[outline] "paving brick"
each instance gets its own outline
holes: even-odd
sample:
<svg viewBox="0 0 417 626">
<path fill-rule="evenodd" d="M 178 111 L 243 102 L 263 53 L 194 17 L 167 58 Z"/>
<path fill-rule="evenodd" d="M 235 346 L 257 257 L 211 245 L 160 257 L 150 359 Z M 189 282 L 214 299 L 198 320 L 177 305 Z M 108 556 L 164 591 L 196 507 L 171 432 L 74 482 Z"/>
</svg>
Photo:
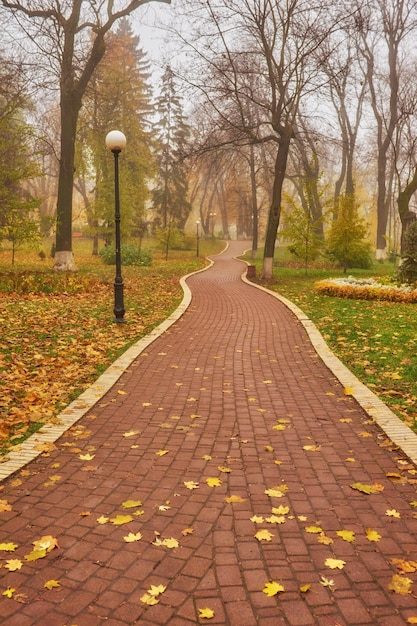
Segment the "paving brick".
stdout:
<svg viewBox="0 0 417 626">
<path fill-rule="evenodd" d="M 18 543 L 15 553 L 2 553 L 3 588 L 14 587 L 26 600 L 0 599 L 0 621 L 7 626 L 95 625 L 128 626 L 136 622 L 144 626 L 182 626 L 199 623 L 198 608 L 212 607 L 216 614 L 209 623 L 232 626 L 326 626 L 331 622 L 343 626 L 399 626 L 414 614 L 415 597 L 390 592 L 394 557 L 412 560 L 417 552 L 417 520 L 411 516 L 408 502 L 415 499 L 414 484 L 395 485 L 385 474 L 398 471 L 398 452 L 381 446 L 381 432 L 354 398 L 345 396 L 344 385 L 318 356 L 302 323 L 280 300 L 240 280 L 244 265 L 232 258 L 248 244 L 232 241 L 226 253 L 217 257 L 212 268 L 187 279 L 193 300 L 184 315 L 131 362 L 123 366 L 121 378 L 91 408 L 94 420 L 87 415 L 61 438 L 50 457 L 39 457 L 27 466 L 31 471 L 16 488 L 6 479 L 3 492 L 13 509 L 3 513 L 0 540 Z M 34 541 L 44 535 L 57 536 L 59 547 L 32 564 L 25 561 Z M 254 524 L 250 519 L 254 514 L 266 517 L 279 505 L 290 507 L 284 524 Z M 96 455 L 89 472 L 64 443 L 72 442 L 83 451 L 94 445 Z M 151 585 L 166 587 L 155 606 L 145 606 L 139 599 Z M 385 490 L 369 496 L 350 489 L 353 482 L 381 483 Z M 96 519 L 131 513 L 133 518 L 129 525 L 99 524 Z M 274 580 L 283 583 L 285 592 L 271 598 L 262 592 L 266 583 Z M 324 545 L 306 527 L 319 524 L 334 544 Z M 123 510 L 123 501 L 140 498 L 144 515 L 134 516 L 135 510 Z M 43 486 L 57 461 L 62 480 L 52 487 Z M 152 544 L 156 538 L 176 537 L 180 546 L 172 549 Z M 343 570 L 330 570 L 324 563 L 329 556 L 347 561 Z M 24 567 L 15 572 L 6 572 L 6 558 L 21 558 Z M 288 487 L 282 498 L 269 497 L 264 490 L 284 484 Z M 335 534 L 342 529 L 355 530 L 355 542 L 349 544 Z M 272 541 L 257 541 L 255 533 L 265 527 L 273 534 Z M 42 589 L 45 580 L 60 580 L 61 588 L 50 591 Z M 365 534 L 369 527 L 382 535 L 379 542 L 369 542 Z M 221 487 L 209 488 L 205 479 L 217 476 L 223 481 Z M 141 531 L 141 541 L 125 543 L 123 536 Z M 395 507 L 402 517 L 393 520 L 384 513 Z M 273 429 L 279 419 L 290 419 L 284 430 Z M 78 440 L 73 434 L 83 425 L 87 436 Z M 187 490 L 184 481 L 196 481 L 199 489 Z M 243 502 L 225 502 L 231 495 L 243 498 Z M 298 587 L 310 583 L 311 590 L 302 594 Z M 125 432 L 139 430 L 140 434 L 127 439 Z M 314 442 L 320 450 L 307 450 L 303 447 Z M 363 438 L 358 434 L 365 429 L 372 437 Z M 333 580 L 332 590 L 320 583 Z M 233 470 L 227 474 L 217 468 L 224 466 Z M 417 573 L 409 573 L 410 578 L 417 584 Z M 170 450 L 159 458 L 157 450 Z"/>
</svg>

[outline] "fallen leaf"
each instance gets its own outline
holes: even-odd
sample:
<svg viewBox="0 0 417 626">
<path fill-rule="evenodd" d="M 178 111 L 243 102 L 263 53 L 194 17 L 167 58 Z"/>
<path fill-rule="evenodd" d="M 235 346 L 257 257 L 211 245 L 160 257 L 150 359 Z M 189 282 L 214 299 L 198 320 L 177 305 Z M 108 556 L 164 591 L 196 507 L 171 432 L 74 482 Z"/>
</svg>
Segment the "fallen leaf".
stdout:
<svg viewBox="0 0 417 626">
<path fill-rule="evenodd" d="M 266 517 L 265 520 L 267 523 L 276 524 L 280 524 L 285 523 L 286 519 L 285 516 L 281 516 L 271 515 L 273 516 Z"/>
<path fill-rule="evenodd" d="M 208 619 L 212 619 L 213 618 L 215 614 L 213 610 L 209 608 L 203 608 L 205 609 L 198 608 L 200 618 Z"/>
<path fill-rule="evenodd" d="M 274 507 L 271 509 L 273 514 L 280 515 L 286 515 L 288 514 L 290 510 L 288 506 L 285 506 L 281 505 L 278 507 Z"/>
<path fill-rule="evenodd" d="M 391 561 L 392 564 L 396 565 L 399 570 L 403 573 L 413 573 L 417 571 L 417 562 L 415 561 L 406 561 L 402 559 L 398 559 L 394 558 Z"/>
<path fill-rule="evenodd" d="M 384 490 L 384 488 L 382 485 L 378 484 L 369 485 L 361 483 L 357 483 L 351 484 L 350 487 L 355 490 L 359 491 L 368 495 L 380 492 Z"/>
<path fill-rule="evenodd" d="M 305 531 L 309 533 L 315 534 L 319 534 L 323 532 L 323 530 L 320 526 L 316 526 L 312 525 L 312 526 L 305 527 Z"/>
<path fill-rule="evenodd" d="M 123 537 L 123 538 L 126 543 L 130 543 L 138 541 L 141 539 L 142 539 L 142 535 L 139 531 L 135 534 L 131 532 L 128 535 Z"/>
<path fill-rule="evenodd" d="M 245 502 L 245 499 L 241 497 L 236 495 L 233 495 L 226 498 L 225 499 L 226 502 L 229 503 L 240 503 Z"/>
<path fill-rule="evenodd" d="M 8 559 L 10 560 L 6 560 L 4 567 L 10 571 L 16 571 L 21 569 L 23 565 L 22 561 L 19 559 Z"/>
<path fill-rule="evenodd" d="M 399 512 L 397 510 L 393 509 L 391 510 L 386 510 L 386 515 L 392 517 L 397 518 L 401 518 L 401 516 Z"/>
<path fill-rule="evenodd" d="M 32 542 L 36 550 L 46 550 L 46 552 L 49 552 L 55 548 L 59 547 L 58 542 L 56 538 L 50 535 L 45 535 L 39 539 Z"/>
<path fill-rule="evenodd" d="M 324 532 L 322 532 L 318 537 L 318 542 L 324 545 L 330 545 L 333 543 L 333 539 L 330 537 L 326 536 Z"/>
<path fill-rule="evenodd" d="M 409 618 L 408 616 L 407 623 L 413 624 L 417 624 L 417 616 L 410 616 Z"/>
<path fill-rule="evenodd" d="M 186 488 L 190 490 L 197 489 L 199 488 L 199 483 L 192 481 L 184 481 L 184 483 L 183 483 Z"/>
<path fill-rule="evenodd" d="M 204 460 L 208 461 L 212 460 L 212 456 L 209 455 L 205 455 L 201 458 Z"/>
<path fill-rule="evenodd" d="M 17 591 L 15 590 L 17 589 L 8 587 L 7 589 L 2 592 L 2 595 L 9 598 L 12 598 L 14 593 Z"/>
<path fill-rule="evenodd" d="M 402 576 L 398 574 L 394 574 L 391 582 L 388 588 L 396 593 L 405 595 L 411 593 L 411 585 L 413 584 L 413 580 Z"/>
<path fill-rule="evenodd" d="M 12 510 L 12 506 L 4 499 L 0 499 L 0 513 L 3 512 L 10 511 Z"/>
<path fill-rule="evenodd" d="M 268 445 L 266 446 L 265 447 L 265 451 L 269 452 L 273 452 L 274 450 L 274 448 L 272 446 Z"/>
<path fill-rule="evenodd" d="M 110 518 L 110 522 L 115 525 L 122 525 L 131 522 L 134 518 L 130 515 L 123 515 L 117 514 L 114 518 Z"/>
<path fill-rule="evenodd" d="M 299 587 L 299 591 L 302 593 L 304 593 L 308 592 L 311 588 L 311 584 L 306 584 Z"/>
<path fill-rule="evenodd" d="M 214 487 L 221 486 L 222 482 L 219 478 L 213 477 L 211 478 L 207 478 L 206 481 L 207 485 L 211 487 Z"/>
<path fill-rule="evenodd" d="M 327 558 L 325 561 L 325 565 L 330 568 L 333 569 L 343 569 L 346 562 L 342 560 L 338 559 L 331 558 Z"/>
<path fill-rule="evenodd" d="M 281 592 L 282 592 L 286 591 L 283 585 L 277 582 L 273 581 L 266 583 L 264 589 L 263 588 L 263 593 L 269 597 L 272 597 L 276 595 Z"/>
<path fill-rule="evenodd" d="M 354 531 L 344 530 L 340 530 L 335 533 L 345 541 L 350 542 L 354 542 L 355 540 L 355 533 Z"/>
<path fill-rule="evenodd" d="M 354 388 L 350 386 L 346 386 L 344 389 L 344 394 L 347 395 L 352 395 L 354 392 Z"/>
<path fill-rule="evenodd" d="M 183 530 L 182 529 L 181 533 L 183 536 L 187 536 L 192 534 L 194 533 L 194 529 L 192 528 L 187 528 Z"/>
<path fill-rule="evenodd" d="M 159 602 L 158 598 L 148 593 L 145 593 L 140 599 L 141 602 L 147 605 L 152 606 L 158 604 Z"/>
<path fill-rule="evenodd" d="M 52 580 L 49 580 L 44 583 L 44 588 L 51 590 L 54 588 L 58 588 L 60 586 L 60 582 L 56 580 L 50 579 Z"/>
<path fill-rule="evenodd" d="M 128 509 L 135 508 L 142 506 L 142 502 L 139 500 L 128 500 L 123 502 L 122 501 L 122 506 L 124 509 Z"/>
<path fill-rule="evenodd" d="M 120 395 L 127 395 L 127 392 L 126 392 L 122 390 L 118 390 L 117 393 Z"/>
<path fill-rule="evenodd" d="M 261 529 L 263 530 L 259 530 L 255 535 L 255 538 L 259 541 L 271 541 L 274 535 L 267 530 L 265 529 Z"/>
<path fill-rule="evenodd" d="M 218 470 L 223 473 L 231 473 L 232 471 L 233 470 L 227 467 L 222 466 L 218 466 Z"/>
<path fill-rule="evenodd" d="M 109 520 L 109 518 L 104 516 L 100 516 L 96 521 L 100 524 L 104 524 L 108 522 Z"/>
<path fill-rule="evenodd" d="M 307 451 L 320 451 L 321 449 L 321 445 L 306 445 L 302 447 L 304 448 L 303 449 Z"/>
<path fill-rule="evenodd" d="M 89 454 L 79 455 L 80 460 L 92 461 L 90 460 L 94 459 L 95 455 L 92 455 L 88 453 Z"/>
<path fill-rule="evenodd" d="M 366 531 L 366 536 L 369 541 L 373 542 L 377 542 L 381 539 L 381 535 L 376 531 L 369 528 Z"/>
<path fill-rule="evenodd" d="M 283 484 L 283 485 L 276 486 L 272 488 L 267 489 L 264 493 L 269 496 L 272 497 L 279 497 L 277 498 L 283 497 L 288 490 L 288 489 L 287 485 Z"/>
<path fill-rule="evenodd" d="M 46 549 L 36 549 L 24 556 L 25 560 L 29 562 L 35 561 L 42 558 L 46 557 L 47 553 Z"/>
<path fill-rule="evenodd" d="M 257 523 L 257 524 L 265 522 L 264 521 L 264 517 L 255 515 L 250 518 L 250 519 L 253 523 Z"/>
<path fill-rule="evenodd" d="M 0 551 L 6 551 L 10 552 L 16 550 L 16 549 L 18 546 L 19 545 L 11 542 L 7 543 L 1 543 L 0 546 Z"/>
<path fill-rule="evenodd" d="M 162 511 L 163 512 L 168 511 L 171 507 L 167 505 L 159 505 L 158 510 Z"/>
<path fill-rule="evenodd" d="M 125 432 L 123 435 L 123 437 L 131 437 L 135 435 L 140 434 L 140 431 L 138 430 L 130 430 L 132 431 Z"/>
<path fill-rule="evenodd" d="M 179 547 L 179 542 L 174 538 L 173 537 L 164 539 L 162 541 L 158 536 L 153 543 L 152 541 L 152 545 L 161 546 L 167 547 L 167 548 L 171 549 Z"/>
<path fill-rule="evenodd" d="M 324 586 L 324 587 L 328 587 L 332 590 L 331 588 L 336 585 L 334 581 L 323 576 L 321 576 L 320 584 Z"/>
</svg>

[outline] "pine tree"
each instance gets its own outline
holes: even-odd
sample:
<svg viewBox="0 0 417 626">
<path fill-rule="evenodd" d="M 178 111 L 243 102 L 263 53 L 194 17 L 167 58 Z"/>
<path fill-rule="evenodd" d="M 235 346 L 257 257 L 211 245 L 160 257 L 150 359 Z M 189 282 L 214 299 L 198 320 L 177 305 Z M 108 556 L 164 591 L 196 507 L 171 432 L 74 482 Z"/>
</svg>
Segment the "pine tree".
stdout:
<svg viewBox="0 0 417 626">
<path fill-rule="evenodd" d="M 188 184 L 188 168 L 185 161 L 186 151 L 190 132 L 185 120 L 181 98 L 177 92 L 177 87 L 174 74 L 172 70 L 168 65 L 162 78 L 162 85 L 160 94 L 156 101 L 156 112 L 158 120 L 155 126 L 157 141 L 156 151 L 159 168 L 159 174 L 153 194 L 154 207 L 158 216 L 156 223 L 164 229 L 174 224 L 180 229 L 183 229 L 190 212 L 190 204 L 187 200 Z"/>
<path fill-rule="evenodd" d="M 144 222 L 145 208 L 150 197 L 149 182 L 155 175 L 156 168 L 152 154 L 152 138 L 150 118 L 152 113 L 149 62 L 145 52 L 139 46 L 139 38 L 133 34 L 129 23 L 127 19 L 121 21 L 117 33 L 109 33 L 106 52 L 94 75 L 87 93 L 79 127 L 80 144 L 83 149 L 79 169 L 82 179 L 94 189 L 94 198 L 86 197 L 88 219 L 92 235 L 103 234 L 109 244 L 113 236 L 114 190 L 113 161 L 104 143 L 107 132 L 114 129 L 120 130 L 126 135 L 127 145 L 120 158 L 120 194 L 122 235 L 127 236 L 137 234 Z"/>
<path fill-rule="evenodd" d="M 370 244 L 365 240 L 368 228 L 366 222 L 358 215 L 358 208 L 354 197 L 350 195 L 340 196 L 337 219 L 333 221 L 326 245 L 329 256 L 341 265 L 345 273 L 349 267 L 370 267 L 371 263 L 370 252 Z"/>
</svg>

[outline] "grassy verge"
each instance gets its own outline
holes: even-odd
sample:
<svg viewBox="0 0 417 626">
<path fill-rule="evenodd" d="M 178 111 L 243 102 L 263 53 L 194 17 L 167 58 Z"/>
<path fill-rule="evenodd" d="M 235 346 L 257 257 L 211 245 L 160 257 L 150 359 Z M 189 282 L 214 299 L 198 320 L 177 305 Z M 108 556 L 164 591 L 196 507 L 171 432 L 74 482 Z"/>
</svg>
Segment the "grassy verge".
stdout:
<svg viewBox="0 0 417 626">
<path fill-rule="evenodd" d="M 257 281 L 266 287 L 283 295 L 299 306 L 316 325 L 333 351 L 356 376 L 373 391 L 406 423 L 417 433 L 417 338 L 415 329 L 417 325 L 417 304 L 408 304 L 377 301 L 363 301 L 337 298 L 318 294 L 313 286 L 317 280 L 344 275 L 337 270 L 311 269 L 306 276 L 303 269 L 292 269 L 277 265 L 273 281 Z M 395 266 L 388 264 L 377 264 L 370 270 L 353 270 L 349 273 L 355 276 L 395 276 Z M 261 261 L 255 262 L 260 276 Z"/>
<path fill-rule="evenodd" d="M 126 315 L 126 324 L 113 324 L 113 296 L 114 266 L 104 266 L 100 259 L 91 256 L 90 246 L 78 241 L 74 252 L 79 272 L 72 274 L 63 281 L 62 275 L 52 272 L 52 260 L 41 261 L 37 255 L 28 251 L 19 253 L 16 266 L 10 267 L 8 250 L 0 251 L 0 273 L 25 273 L 25 279 L 41 282 L 43 291 L 46 280 L 50 293 L 37 293 L 33 283 L 29 294 L 0 293 L 0 322 L 2 330 L 0 341 L 0 453 L 4 453 L 40 427 L 43 421 L 53 421 L 59 411 L 89 386 L 108 365 L 132 344 L 164 320 L 181 303 L 183 293 L 179 283 L 179 277 L 205 266 L 204 256 L 223 249 L 223 242 L 201 240 L 200 257 L 196 257 L 195 251 L 170 251 L 168 261 L 154 251 L 154 261 L 150 267 L 124 267 L 123 272 Z"/>
</svg>

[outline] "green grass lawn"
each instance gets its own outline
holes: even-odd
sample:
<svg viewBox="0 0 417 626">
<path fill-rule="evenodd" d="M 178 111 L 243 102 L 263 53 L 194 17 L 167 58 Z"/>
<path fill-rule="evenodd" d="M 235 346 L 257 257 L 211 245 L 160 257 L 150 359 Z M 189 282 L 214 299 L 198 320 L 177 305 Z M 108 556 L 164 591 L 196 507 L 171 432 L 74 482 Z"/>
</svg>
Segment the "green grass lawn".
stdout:
<svg viewBox="0 0 417 626">
<path fill-rule="evenodd" d="M 417 304 L 403 304 L 380 301 L 360 301 L 319 295 L 315 290 L 314 286 L 317 281 L 330 277 L 343 276 L 343 272 L 333 269 L 310 269 L 306 276 L 304 269 L 292 269 L 282 266 L 278 260 L 273 281 L 257 281 L 266 287 L 281 294 L 299 306 L 303 311 L 316 325 L 333 351 L 354 374 L 383 400 L 404 421 L 417 432 Z M 348 274 L 359 277 L 369 276 L 389 278 L 395 276 L 396 268 L 392 263 L 376 263 L 371 270 L 350 270 Z M 258 276 L 261 270 L 261 260 L 256 263 Z"/>
</svg>

